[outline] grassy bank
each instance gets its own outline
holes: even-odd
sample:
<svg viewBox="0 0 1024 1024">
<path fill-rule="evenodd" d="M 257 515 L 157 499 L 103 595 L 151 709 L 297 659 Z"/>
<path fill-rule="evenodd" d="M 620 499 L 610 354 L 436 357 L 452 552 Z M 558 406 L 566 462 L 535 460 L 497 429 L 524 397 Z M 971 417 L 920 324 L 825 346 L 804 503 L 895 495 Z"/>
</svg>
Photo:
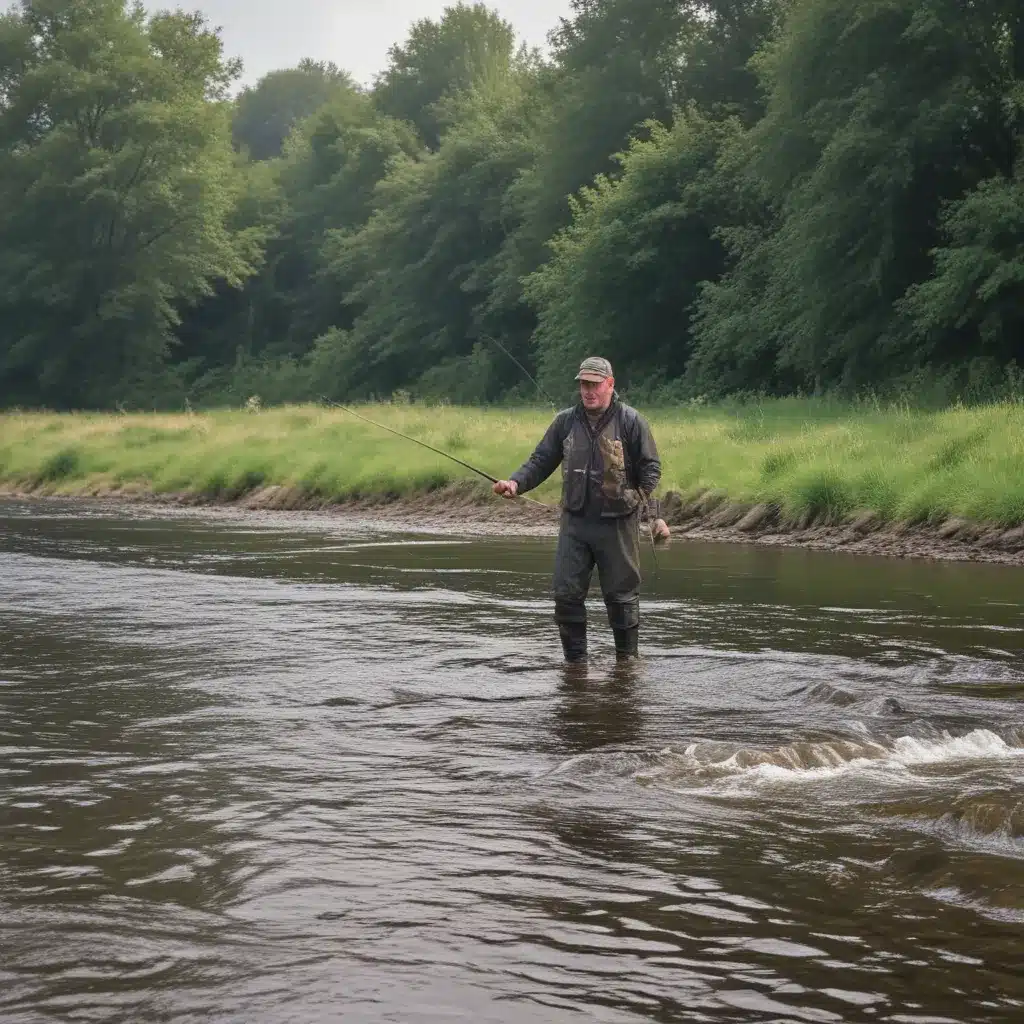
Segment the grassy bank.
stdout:
<svg viewBox="0 0 1024 1024">
<path fill-rule="evenodd" d="M 1024 406 L 1014 404 L 931 412 L 781 400 L 741 408 L 647 409 L 666 467 L 662 491 L 676 491 L 688 498 L 714 491 L 738 503 L 772 503 L 789 519 L 840 521 L 871 511 L 881 521 L 938 522 L 954 517 L 1006 527 L 1024 525 Z M 8 489 L 62 494 L 139 493 L 185 493 L 224 500 L 276 485 L 324 502 L 375 496 L 404 497 L 473 476 L 456 465 L 338 411 L 305 406 L 255 412 L 229 411 L 190 415 L 132 415 L 11 413 L 0 416 L 0 484 Z M 497 476 L 507 475 L 527 456 L 551 418 L 548 410 L 487 410 L 409 406 L 376 406 L 362 410 L 377 420 L 452 453 Z M 557 476 L 535 495 L 542 500 L 556 500 Z"/>
</svg>

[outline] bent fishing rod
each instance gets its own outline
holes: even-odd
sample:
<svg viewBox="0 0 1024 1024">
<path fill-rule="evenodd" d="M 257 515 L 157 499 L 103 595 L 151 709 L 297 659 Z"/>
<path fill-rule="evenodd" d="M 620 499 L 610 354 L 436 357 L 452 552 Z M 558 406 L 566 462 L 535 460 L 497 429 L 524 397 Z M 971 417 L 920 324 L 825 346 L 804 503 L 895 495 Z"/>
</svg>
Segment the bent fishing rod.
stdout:
<svg viewBox="0 0 1024 1024">
<path fill-rule="evenodd" d="M 371 419 L 342 404 L 330 400 L 321 395 L 321 401 L 329 406 L 346 412 L 363 421 L 418 445 L 455 463 L 467 469 L 491 483 L 495 484 L 499 482 L 497 478 L 454 456 L 419 439 Z M 516 494 L 515 498 L 550 511 L 554 511 L 551 506 L 522 495 Z"/>
</svg>

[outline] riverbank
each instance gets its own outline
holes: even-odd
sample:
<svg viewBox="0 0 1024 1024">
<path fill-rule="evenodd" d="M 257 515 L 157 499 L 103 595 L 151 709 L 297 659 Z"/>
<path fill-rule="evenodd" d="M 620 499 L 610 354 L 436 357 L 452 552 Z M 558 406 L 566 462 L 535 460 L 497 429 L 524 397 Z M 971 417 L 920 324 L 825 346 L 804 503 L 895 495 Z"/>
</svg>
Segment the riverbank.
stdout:
<svg viewBox="0 0 1024 1024">
<path fill-rule="evenodd" d="M 457 485 L 424 495 L 385 500 L 361 499 L 311 507 L 298 500 L 296 495 L 269 488 L 226 502 L 187 494 L 153 495 L 131 492 L 48 498 L 44 501 L 76 504 L 84 500 L 95 513 L 116 516 L 131 508 L 141 515 L 221 521 L 250 527 L 351 533 L 353 528 L 369 534 L 405 534 L 437 536 L 490 537 L 499 536 L 554 537 L 558 528 L 558 513 L 519 503 L 510 503 Z M 941 526 L 852 522 L 844 525 L 817 524 L 803 528 L 762 521 L 755 527 L 722 524 L 722 514 L 733 507 L 727 506 L 716 514 L 681 513 L 671 496 L 666 515 L 673 528 L 673 544 L 694 541 L 795 548 L 889 558 L 990 563 L 1024 567 L 1024 530 L 986 530 L 970 523 L 951 521 Z M 43 495 L 0 487 L 0 497 L 38 501 Z"/>
<path fill-rule="evenodd" d="M 893 556 L 1024 563 L 1024 407 L 1004 405 L 932 413 L 783 400 L 748 407 L 647 410 L 664 460 L 663 508 L 678 537 L 806 547 Z M 128 415 L 11 413 L 0 416 L 0 490 L 9 495 L 101 498 L 159 503 L 164 507 L 217 506 L 241 515 L 295 512 L 367 516 L 418 531 L 540 533 L 555 532 L 557 514 L 522 503 L 500 502 L 471 472 L 338 410 L 293 407 L 259 412 L 228 411 L 183 415 Z M 526 457 L 550 420 L 549 411 L 374 406 L 361 412 L 497 475 L 506 475 Z M 554 478 L 531 496 L 552 505 L 557 502 L 558 483 Z"/>
</svg>

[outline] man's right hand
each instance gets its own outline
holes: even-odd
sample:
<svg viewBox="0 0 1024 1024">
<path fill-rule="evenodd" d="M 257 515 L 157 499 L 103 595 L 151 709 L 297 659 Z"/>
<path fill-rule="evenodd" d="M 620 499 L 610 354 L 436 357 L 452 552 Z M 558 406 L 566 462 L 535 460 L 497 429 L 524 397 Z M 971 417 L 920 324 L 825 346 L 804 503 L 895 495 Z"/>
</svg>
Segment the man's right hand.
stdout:
<svg viewBox="0 0 1024 1024">
<path fill-rule="evenodd" d="M 493 490 L 495 494 L 510 499 L 515 498 L 518 494 L 518 485 L 515 481 L 509 480 L 499 480 L 493 484 Z"/>
</svg>

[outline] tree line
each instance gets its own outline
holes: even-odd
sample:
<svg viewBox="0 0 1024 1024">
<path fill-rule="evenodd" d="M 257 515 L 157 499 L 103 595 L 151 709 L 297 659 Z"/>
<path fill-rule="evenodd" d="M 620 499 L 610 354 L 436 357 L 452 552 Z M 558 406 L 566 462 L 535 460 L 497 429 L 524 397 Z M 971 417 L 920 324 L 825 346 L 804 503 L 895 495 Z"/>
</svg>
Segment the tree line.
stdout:
<svg viewBox="0 0 1024 1024">
<path fill-rule="evenodd" d="M 0 17 L 0 404 L 9 406 L 167 408 L 227 402 L 392 397 L 459 403 L 536 400 L 526 369 L 549 393 L 565 396 L 579 358 L 597 352 L 613 360 L 628 393 L 665 401 L 745 394 L 854 393 L 932 383 L 953 393 L 1017 383 L 1024 338 L 1024 9 L 1014 0 L 575 0 L 544 55 L 518 44 L 514 27 L 482 4 L 458 4 L 413 26 L 370 88 L 332 64 L 307 60 L 235 93 L 241 70 L 202 15 L 176 11 L 152 15 L 126 0 L 23 0 Z"/>
</svg>

